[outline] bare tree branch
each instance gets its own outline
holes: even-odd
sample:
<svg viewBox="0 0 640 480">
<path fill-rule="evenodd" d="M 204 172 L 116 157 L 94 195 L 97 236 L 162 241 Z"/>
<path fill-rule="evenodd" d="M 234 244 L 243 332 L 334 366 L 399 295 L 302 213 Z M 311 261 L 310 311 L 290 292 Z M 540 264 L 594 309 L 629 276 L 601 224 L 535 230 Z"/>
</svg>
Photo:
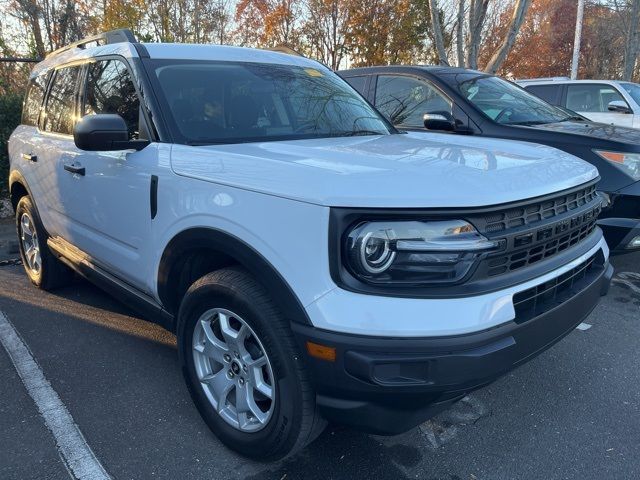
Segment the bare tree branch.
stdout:
<svg viewBox="0 0 640 480">
<path fill-rule="evenodd" d="M 484 70 L 491 73 L 496 73 L 506 58 L 514 44 L 518 33 L 531 3 L 531 0 L 517 0 L 509 27 L 506 35 L 501 45 L 489 61 Z"/>
<path fill-rule="evenodd" d="M 465 66 L 464 54 L 464 0 L 458 0 L 457 24 L 456 25 L 456 40 L 457 60 L 457 64 L 460 68 Z"/>
<path fill-rule="evenodd" d="M 629 24 L 627 34 L 624 56 L 624 62 L 623 79 L 629 82 L 632 78 L 640 46 L 640 0 L 633 0 L 631 7 L 631 14 L 629 18 Z"/>
<path fill-rule="evenodd" d="M 440 19 L 440 14 L 437 2 L 437 0 L 429 0 L 429 4 L 432 28 L 433 30 L 433 35 L 439 59 L 439 63 L 442 65 L 449 65 L 446 51 L 444 45 L 443 34 Z"/>
</svg>

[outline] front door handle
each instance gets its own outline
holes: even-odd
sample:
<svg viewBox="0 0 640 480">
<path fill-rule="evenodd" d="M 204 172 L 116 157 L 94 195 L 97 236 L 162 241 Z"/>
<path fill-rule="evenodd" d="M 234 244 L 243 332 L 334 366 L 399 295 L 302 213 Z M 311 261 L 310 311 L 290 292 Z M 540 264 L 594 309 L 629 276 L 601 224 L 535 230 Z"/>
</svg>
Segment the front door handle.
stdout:
<svg viewBox="0 0 640 480">
<path fill-rule="evenodd" d="M 32 162 L 37 162 L 37 156 L 33 154 L 27 153 L 22 153 L 22 159 L 25 160 Z"/>
<path fill-rule="evenodd" d="M 69 171 L 69 172 L 83 176 L 85 175 L 85 168 L 79 164 L 64 164 L 64 170 Z"/>
</svg>

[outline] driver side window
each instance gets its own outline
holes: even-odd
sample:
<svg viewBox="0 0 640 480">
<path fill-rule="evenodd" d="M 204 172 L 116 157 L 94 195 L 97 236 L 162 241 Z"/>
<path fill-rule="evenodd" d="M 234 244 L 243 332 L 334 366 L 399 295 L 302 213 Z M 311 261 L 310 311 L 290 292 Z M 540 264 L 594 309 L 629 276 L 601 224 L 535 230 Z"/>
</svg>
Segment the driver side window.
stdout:
<svg viewBox="0 0 640 480">
<path fill-rule="evenodd" d="M 130 74 L 123 62 L 116 60 L 102 60 L 88 65 L 87 82 L 82 111 L 82 115 L 101 114 L 118 114 L 124 119 L 128 129 L 130 139 L 139 139 L 139 121 L 140 103 Z"/>
<path fill-rule="evenodd" d="M 375 107 L 396 126 L 407 127 L 423 127 L 423 117 L 425 113 L 432 113 L 440 111 L 446 111 L 451 113 L 452 106 L 451 101 L 429 82 L 425 80 L 407 76 L 391 75 L 379 75 L 377 81 L 375 99 Z"/>
</svg>

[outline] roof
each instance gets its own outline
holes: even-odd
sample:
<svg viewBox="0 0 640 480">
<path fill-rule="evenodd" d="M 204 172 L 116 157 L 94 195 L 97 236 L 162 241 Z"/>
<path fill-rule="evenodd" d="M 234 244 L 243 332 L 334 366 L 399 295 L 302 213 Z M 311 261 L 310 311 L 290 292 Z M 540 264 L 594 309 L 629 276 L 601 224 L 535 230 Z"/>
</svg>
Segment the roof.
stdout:
<svg viewBox="0 0 640 480">
<path fill-rule="evenodd" d="M 138 45 L 143 45 L 152 59 L 165 59 L 198 60 L 248 62 L 303 66 L 318 68 L 326 68 L 316 61 L 299 56 L 267 50 L 206 44 L 144 43 Z M 113 55 L 118 55 L 128 59 L 140 57 L 134 43 L 124 42 L 80 48 L 71 48 L 49 56 L 44 60 L 36 65 L 31 73 L 32 77 L 40 74 L 59 65 L 78 62 L 98 56 Z"/>
<path fill-rule="evenodd" d="M 577 80 L 573 80 L 566 78 L 558 78 L 554 79 L 530 79 L 516 80 L 516 83 L 524 85 L 535 85 L 562 84 L 569 84 L 592 83 L 616 84 L 623 83 L 628 83 L 623 81 L 615 80 L 585 79 Z"/>
<path fill-rule="evenodd" d="M 313 60 L 300 56 L 268 50 L 241 47 L 206 44 L 162 43 L 143 43 L 151 58 L 160 59 L 177 59 L 223 61 L 250 62 L 305 66 L 312 66 L 316 68 L 321 64 Z"/>
<path fill-rule="evenodd" d="M 337 72 L 343 74 L 347 72 L 352 73 L 360 73 L 364 74 L 375 70 L 378 71 L 388 69 L 401 69 L 406 71 L 417 70 L 424 71 L 434 75 L 450 75 L 463 74 L 488 75 L 488 73 L 480 71 L 453 66 L 431 65 L 386 65 L 384 66 L 360 67 L 342 70 Z"/>
</svg>

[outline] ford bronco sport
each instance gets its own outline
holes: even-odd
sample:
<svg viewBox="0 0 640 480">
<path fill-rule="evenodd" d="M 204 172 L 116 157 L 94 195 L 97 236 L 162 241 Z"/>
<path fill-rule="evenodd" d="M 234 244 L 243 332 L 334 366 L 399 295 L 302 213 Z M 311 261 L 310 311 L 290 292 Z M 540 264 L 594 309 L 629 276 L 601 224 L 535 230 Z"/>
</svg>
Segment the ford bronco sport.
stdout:
<svg viewBox="0 0 640 480">
<path fill-rule="evenodd" d="M 510 141 L 441 135 L 400 134 L 342 79 L 316 61 L 275 52 L 222 46 L 138 43 L 129 31 L 114 31 L 64 47 L 37 65 L 30 76 L 22 123 L 10 137 L 10 190 L 25 270 L 34 285 L 47 290 L 63 284 L 73 269 L 177 334 L 179 360 L 191 395 L 206 423 L 225 444 L 250 457 L 274 460 L 296 451 L 316 438 L 328 419 L 382 435 L 408 430 L 464 396 L 535 356 L 571 331 L 594 308 L 612 278 L 607 246 L 595 222 L 602 204 L 596 192 L 597 170 L 586 162 L 550 147 Z"/>
</svg>

